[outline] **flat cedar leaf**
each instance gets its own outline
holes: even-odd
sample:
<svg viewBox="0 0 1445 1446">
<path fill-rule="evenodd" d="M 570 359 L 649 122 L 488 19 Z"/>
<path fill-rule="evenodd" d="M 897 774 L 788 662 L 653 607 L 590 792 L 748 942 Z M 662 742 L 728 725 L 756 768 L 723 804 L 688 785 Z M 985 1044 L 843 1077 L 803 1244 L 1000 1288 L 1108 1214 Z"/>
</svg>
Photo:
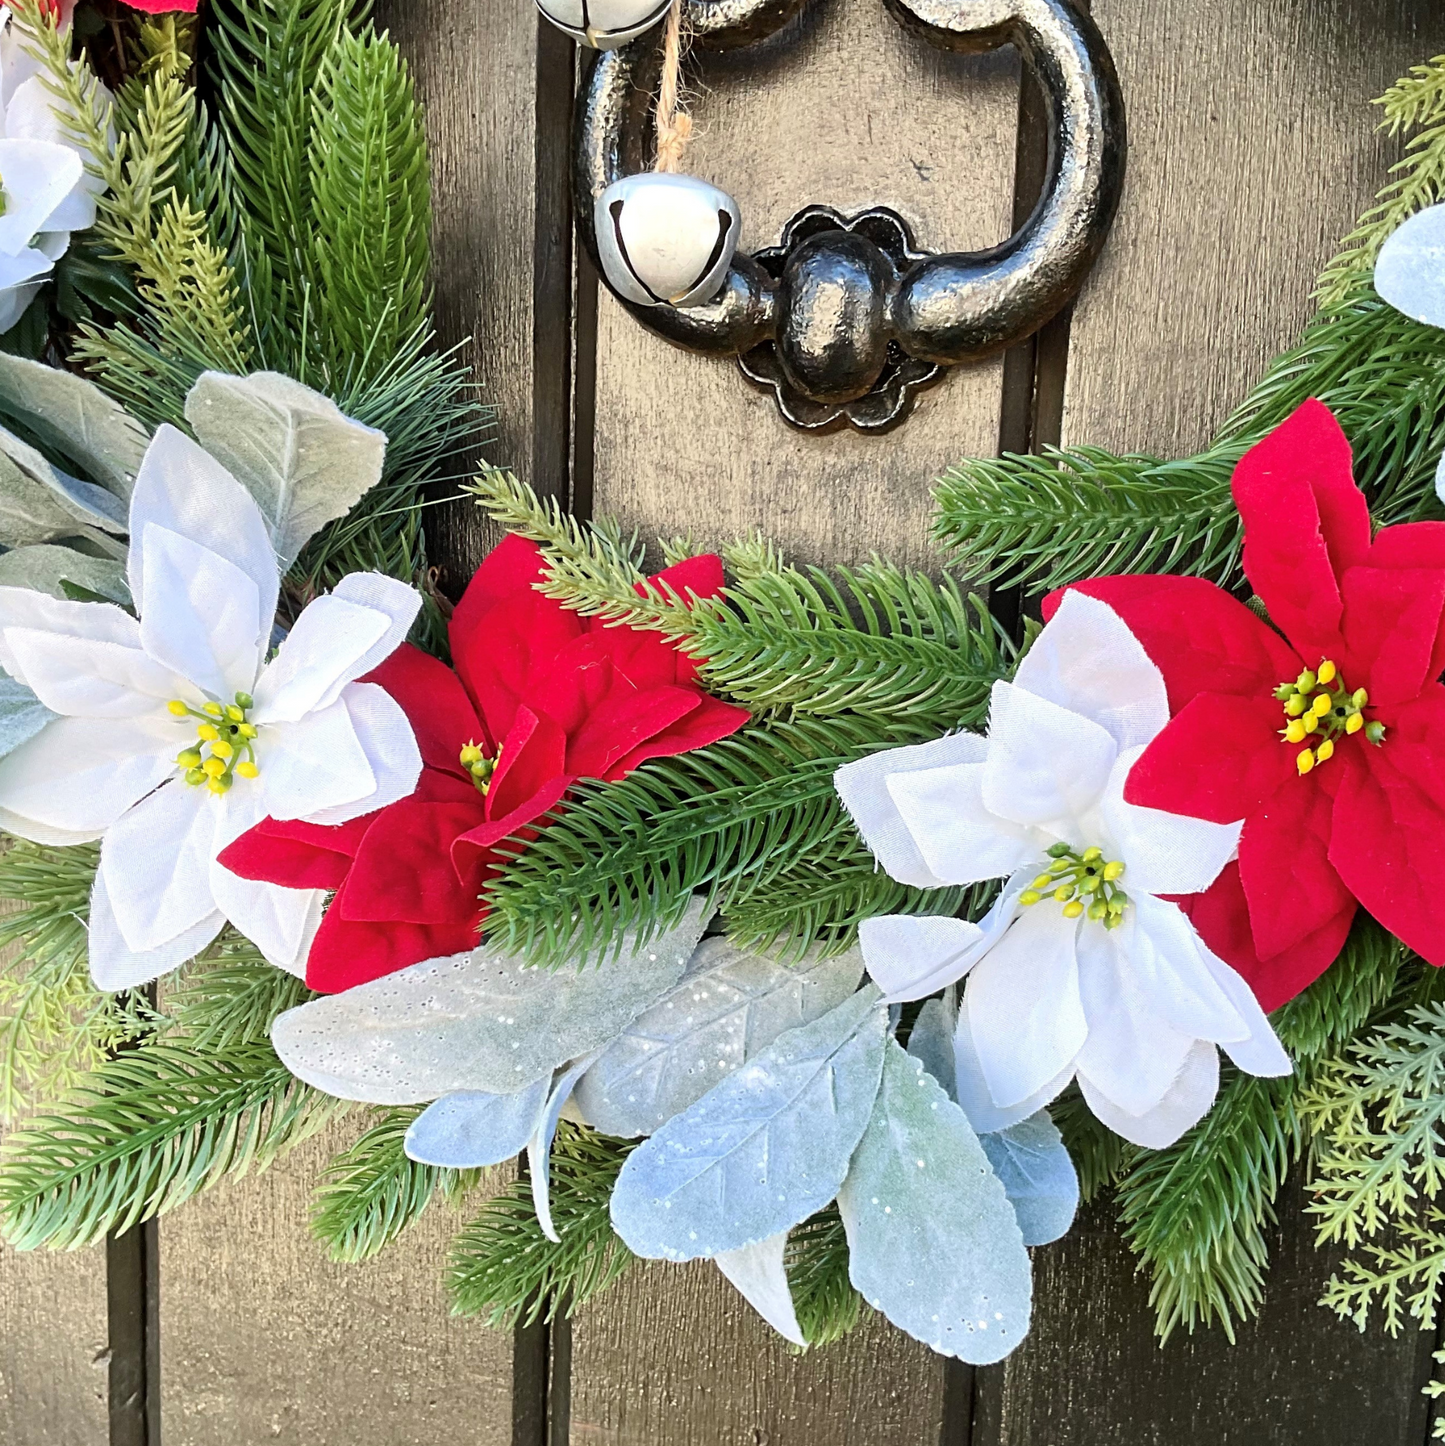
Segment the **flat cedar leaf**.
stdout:
<svg viewBox="0 0 1445 1446">
<path fill-rule="evenodd" d="M 631 1153 L 612 1196 L 612 1223 L 626 1245 L 638 1256 L 679 1260 L 714 1257 L 764 1240 L 799 1224 L 834 1199 L 872 1110 L 883 1056 L 887 1013 L 871 984 L 817 1020 L 787 1032 Z"/>
<path fill-rule="evenodd" d="M 1031 1314 L 1031 1266 L 1014 1212 L 967 1118 L 916 1060 L 889 1039 L 876 1104 L 837 1200 L 850 1247 L 850 1279 L 866 1300 L 902 1330 L 939 1353 L 980 1365 L 1000 1361 L 1025 1337 Z"/>
<path fill-rule="evenodd" d="M 526 965 L 519 956 L 485 944 L 468 953 L 426 961 L 336 995 L 318 999 L 278 1016 L 271 1037 L 279 1055 L 298 1077 L 332 1095 L 379 1104 L 414 1104 L 466 1089 L 508 1094 L 528 1086 L 568 1061 L 607 1044 L 642 1011 L 679 981 L 705 926 L 705 905 L 694 899 L 679 927 L 641 946 L 630 940 L 621 957 L 602 965 L 585 959 L 553 972 Z"/>
<path fill-rule="evenodd" d="M 808 1344 L 799 1325 L 784 1263 L 788 1235 L 784 1232 L 760 1242 L 718 1255 L 714 1259 L 722 1273 L 772 1328 L 793 1344 L 804 1348 Z"/>
<path fill-rule="evenodd" d="M 859 950 L 821 959 L 815 949 L 792 967 L 743 949 L 721 937 L 703 940 L 680 984 L 631 1023 L 580 1080 L 575 1103 L 589 1123 L 610 1136 L 625 1138 L 651 1134 L 706 1094 L 710 1086 L 772 1043 L 781 1033 L 807 1023 L 840 1004 L 854 992 L 864 969 Z"/>
<path fill-rule="evenodd" d="M 1016 1214 L 1026 1246 L 1045 1245 L 1063 1237 L 1072 1224 L 1080 1200 L 1079 1177 L 1061 1135 L 1045 1110 L 1005 1130 L 981 1135 L 978 1139 L 1003 1185 Z"/>
<path fill-rule="evenodd" d="M 345 416 L 329 398 L 281 374 L 262 371 L 242 378 L 219 372 L 204 372 L 186 398 L 185 415 L 201 445 L 216 458 L 253 494 L 265 518 L 283 569 L 289 568 L 306 542 L 328 522 L 344 516 L 381 479 L 387 436 Z"/>
<path fill-rule="evenodd" d="M 58 717 L 44 706 L 31 690 L 0 671 L 0 758 L 5 756 L 37 734 L 49 722 Z M 8 555 L 0 558 L 0 585 L 3 585 L 3 570 Z"/>
<path fill-rule="evenodd" d="M 419 1163 L 448 1168 L 483 1167 L 501 1163 L 520 1154 L 530 1140 L 547 1105 L 552 1076 L 545 1075 L 524 1089 L 510 1095 L 471 1090 L 448 1094 L 433 1102 L 405 1131 L 405 1154 Z"/>
<path fill-rule="evenodd" d="M 60 545 L 45 543 L 15 548 L 0 555 L 0 586 L 29 588 L 62 599 L 73 596 L 65 589 L 65 583 L 106 600 L 127 604 L 131 601 L 124 565 L 112 560 L 93 557 Z"/>
<path fill-rule="evenodd" d="M 128 500 L 149 438 L 144 428 L 94 384 L 73 374 L 19 357 L 0 354 L 0 412 L 20 420 L 28 431 L 76 464 L 89 478 L 117 496 Z"/>
</svg>

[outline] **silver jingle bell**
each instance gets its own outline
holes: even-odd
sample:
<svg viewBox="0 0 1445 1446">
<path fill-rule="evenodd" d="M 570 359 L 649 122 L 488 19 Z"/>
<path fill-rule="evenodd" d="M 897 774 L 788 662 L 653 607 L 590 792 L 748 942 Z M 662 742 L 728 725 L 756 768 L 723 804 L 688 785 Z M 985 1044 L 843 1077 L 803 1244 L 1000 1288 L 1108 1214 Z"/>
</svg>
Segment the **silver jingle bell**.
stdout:
<svg viewBox="0 0 1445 1446">
<path fill-rule="evenodd" d="M 651 172 L 625 177 L 611 184 L 596 201 L 595 222 L 599 254 L 609 284 L 622 298 L 640 305 L 685 307 L 702 305 L 716 298 L 733 259 L 741 223 L 737 203 L 719 188 L 685 174 Z"/>
<path fill-rule="evenodd" d="M 580 44 L 599 50 L 615 49 L 649 30 L 663 19 L 671 8 L 672 0 L 535 0 L 542 15 Z"/>
</svg>

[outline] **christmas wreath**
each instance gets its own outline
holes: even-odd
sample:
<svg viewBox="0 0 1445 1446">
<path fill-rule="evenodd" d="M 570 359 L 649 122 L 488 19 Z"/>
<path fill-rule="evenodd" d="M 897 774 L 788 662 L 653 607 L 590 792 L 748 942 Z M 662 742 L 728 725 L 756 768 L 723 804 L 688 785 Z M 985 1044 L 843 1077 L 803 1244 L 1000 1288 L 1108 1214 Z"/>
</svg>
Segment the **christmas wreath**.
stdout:
<svg viewBox="0 0 1445 1446">
<path fill-rule="evenodd" d="M 1251 1316 L 1265 1286 L 1264 1232 L 1287 1171 L 1306 1163 L 1314 1231 L 1347 1251 L 1323 1303 L 1360 1324 L 1435 1326 L 1444 1274 L 1445 918 L 1433 885 L 1445 817 L 1445 206 L 1445 57 L 1420 67 L 1383 97 L 1387 127 L 1412 134 L 1404 161 L 1320 282 L 1318 315 L 1199 456 L 1170 461 L 1080 447 L 964 462 L 937 482 L 935 538 L 954 562 L 937 577 L 876 562 L 851 570 L 796 569 L 760 536 L 707 555 L 682 538 L 650 550 L 609 523 L 574 520 L 506 473 L 486 470 L 467 490 L 508 533 L 455 599 L 437 591 L 421 521 L 489 420 L 458 358 L 435 349 L 429 319 L 429 181 L 421 121 L 404 61 L 351 0 L 215 0 L 203 22 L 154 2 L 127 16 L 58 0 L 12 0 L 0 36 L 0 349 L 0 896 L 0 1110 L 19 1119 L 0 1155 L 0 1228 L 14 1247 L 77 1248 L 169 1210 L 347 1117 L 354 1137 L 319 1182 L 313 1228 L 337 1260 L 383 1251 L 438 1198 L 475 1197 L 448 1266 L 455 1307 L 505 1325 L 580 1307 L 641 1258 L 713 1261 L 771 1325 L 802 1349 L 840 1338 L 871 1308 L 941 1353 L 980 1363 L 1001 1359 L 1029 1329 L 1032 1248 L 1066 1234 L 1080 1199 L 1110 1192 L 1153 1289 L 1160 1333 Z M 653 0 L 599 18 L 547 0 L 552 17 L 599 44 L 662 18 Z M 1034 594 L 1037 618 L 1013 635 L 957 577 Z M 526 1158 L 489 1194 L 479 1170 Z"/>
</svg>

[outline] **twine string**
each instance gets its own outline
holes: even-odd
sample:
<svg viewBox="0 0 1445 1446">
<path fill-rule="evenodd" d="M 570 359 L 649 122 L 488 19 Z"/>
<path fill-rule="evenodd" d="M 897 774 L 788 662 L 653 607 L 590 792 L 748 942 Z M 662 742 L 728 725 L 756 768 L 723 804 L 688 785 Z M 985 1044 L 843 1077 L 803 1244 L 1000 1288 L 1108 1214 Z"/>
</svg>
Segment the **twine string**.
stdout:
<svg viewBox="0 0 1445 1446">
<path fill-rule="evenodd" d="M 685 106 L 681 92 L 681 66 L 685 47 L 683 9 L 684 0 L 673 0 L 665 31 L 662 73 L 655 121 L 656 137 L 655 171 L 662 173 L 678 173 L 681 169 L 683 155 L 692 135 L 693 121 Z"/>
</svg>

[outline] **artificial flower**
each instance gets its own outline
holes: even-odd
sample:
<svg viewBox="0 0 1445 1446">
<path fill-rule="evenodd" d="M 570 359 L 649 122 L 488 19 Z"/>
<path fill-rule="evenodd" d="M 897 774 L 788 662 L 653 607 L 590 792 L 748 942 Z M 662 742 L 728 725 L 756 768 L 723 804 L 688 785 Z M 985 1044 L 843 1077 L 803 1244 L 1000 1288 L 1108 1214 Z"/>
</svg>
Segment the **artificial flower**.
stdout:
<svg viewBox="0 0 1445 1446">
<path fill-rule="evenodd" d="M 1093 598 L 1070 594 L 1027 654 L 1013 682 L 994 685 L 988 737 L 965 733 L 868 757 L 839 770 L 837 789 L 883 868 L 898 881 L 927 889 L 1009 876 L 1001 896 L 981 926 L 950 918 L 888 917 L 864 921 L 860 937 L 869 973 L 891 1000 L 917 999 L 968 976 L 955 1036 L 958 1098 L 979 1131 L 1002 1130 L 1036 1112 L 1077 1076 L 1086 1103 L 1109 1127 L 1137 1144 L 1158 1148 L 1174 1141 L 1207 1111 L 1218 1089 L 1218 1045 L 1243 1069 L 1259 1075 L 1288 1074 L 1291 1066 L 1244 980 L 1206 946 L 1171 896 L 1207 889 L 1234 853 L 1240 827 L 1177 816 L 1125 802 L 1125 781 L 1145 748 L 1170 719 L 1164 679 L 1118 615 Z"/>
<path fill-rule="evenodd" d="M 3 209 L 0 213 L 0 334 L 13 328 L 69 245 L 70 233 L 94 225 L 97 195 L 104 189 L 100 180 L 85 169 L 92 158 L 73 144 L 64 104 L 50 93 L 41 62 L 28 51 L 8 8 L 0 6 L 0 190 L 3 194 Z M 102 107 L 110 102 L 109 92 L 98 84 L 94 99 Z M 60 24 L 69 24 L 68 6 L 60 11 Z"/>
<path fill-rule="evenodd" d="M 310 951 L 305 977 L 312 988 L 334 993 L 427 959 L 473 948 L 484 911 L 478 895 L 503 858 L 497 845 L 536 827 L 577 779 L 619 780 L 645 759 L 675 755 L 709 744 L 737 730 L 749 715 L 702 692 L 694 661 L 654 633 L 587 620 L 535 591 L 547 571 L 540 548 L 514 534 L 493 551 L 472 580 L 449 625 L 455 672 L 412 647 L 401 649 L 371 676 L 397 700 L 413 722 L 425 765 L 416 795 L 340 829 L 270 819 L 226 850 L 222 862 L 244 877 L 299 889 L 326 888 L 337 891 Z M 678 596 L 712 597 L 722 586 L 721 564 L 714 555 L 689 559 L 655 579 Z"/>
<path fill-rule="evenodd" d="M 1316 979 L 1338 955 L 1359 905 L 1432 964 L 1445 965 L 1445 919 L 1435 881 L 1439 840 L 1445 835 L 1445 690 L 1438 681 L 1445 664 L 1445 523 L 1418 523 L 1384 528 L 1372 539 L 1367 503 L 1353 480 L 1350 445 L 1327 407 L 1310 400 L 1240 460 L 1232 484 L 1244 527 L 1243 568 L 1274 626 L 1209 582 L 1172 576 L 1102 578 L 1079 586 L 1120 613 L 1163 673 L 1175 717 L 1145 754 L 1128 782 L 1129 801 L 1224 823 L 1243 820 L 1238 863 L 1190 911 L 1205 938 L 1246 976 L 1266 1010 L 1276 1008 Z"/>
<path fill-rule="evenodd" d="M 0 762 L 0 825 L 21 837 L 56 845 L 103 839 L 90 916 L 90 968 L 99 987 L 114 989 L 145 983 L 197 954 L 229 919 L 278 966 L 296 969 L 320 920 L 322 893 L 278 889 L 240 879 L 215 862 L 220 849 L 268 815 L 340 824 L 411 793 L 421 769 L 419 753 L 404 713 L 381 687 L 355 682 L 401 644 L 421 602 L 413 588 L 377 574 L 353 574 L 305 608 L 268 664 L 279 579 L 273 544 L 255 499 L 213 458 L 173 427 L 161 426 L 145 454 L 130 501 L 128 579 L 140 618 L 112 604 L 60 600 L 28 589 L 0 587 L 0 665 L 58 716 Z"/>
</svg>

